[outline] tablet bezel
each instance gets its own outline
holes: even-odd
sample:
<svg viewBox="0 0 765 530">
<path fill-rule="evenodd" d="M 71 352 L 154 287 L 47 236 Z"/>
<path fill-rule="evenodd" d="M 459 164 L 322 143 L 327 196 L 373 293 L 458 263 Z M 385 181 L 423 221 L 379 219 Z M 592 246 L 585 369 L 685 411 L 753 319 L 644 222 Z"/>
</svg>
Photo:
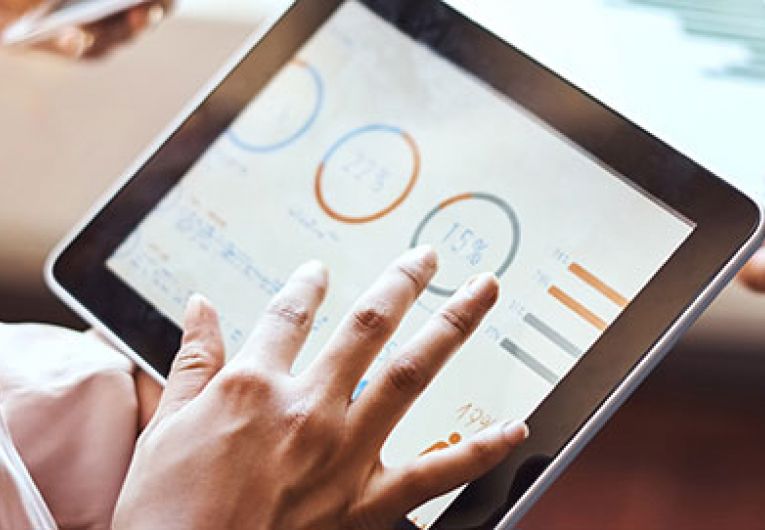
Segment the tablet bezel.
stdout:
<svg viewBox="0 0 765 530">
<path fill-rule="evenodd" d="M 426 43 L 434 51 L 500 91 L 634 185 L 696 223 L 696 230 L 601 338 L 529 418 L 532 435 L 527 444 L 486 477 L 470 485 L 439 520 L 434 528 L 481 528 L 515 521 L 543 482 L 561 469 L 566 456 L 581 446 L 625 394 L 645 373 L 725 278 L 755 248 L 762 231 L 760 208 L 749 198 L 489 32 L 438 0 L 361 0 L 365 4 L 408 35 Z M 135 356 L 160 374 L 167 374 L 181 332 L 104 266 L 107 258 L 281 67 L 285 65 L 344 0 L 315 1 L 299 0 L 169 137 L 145 161 L 103 207 L 52 258 L 47 277 L 55 291 L 91 322 L 104 328 Z"/>
</svg>

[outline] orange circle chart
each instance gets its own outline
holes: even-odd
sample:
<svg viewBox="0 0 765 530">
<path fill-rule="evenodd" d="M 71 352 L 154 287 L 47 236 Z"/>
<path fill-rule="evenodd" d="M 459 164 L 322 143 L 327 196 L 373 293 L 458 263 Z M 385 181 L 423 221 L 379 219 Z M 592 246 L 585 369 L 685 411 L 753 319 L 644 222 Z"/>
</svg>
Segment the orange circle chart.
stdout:
<svg viewBox="0 0 765 530">
<path fill-rule="evenodd" d="M 410 134 L 398 127 L 381 124 L 374 124 L 355 129 L 347 133 L 331 146 L 322 160 L 317 170 L 315 178 L 315 197 L 320 207 L 328 216 L 337 221 L 347 224 L 363 224 L 379 220 L 392 212 L 408 199 L 418 180 L 421 166 L 421 157 L 419 148 L 414 138 Z M 411 172 L 407 171 L 407 181 L 402 191 L 386 201 L 385 205 L 367 213 L 351 213 L 342 211 L 341 207 L 331 204 L 326 190 L 327 168 L 330 163 L 340 152 L 361 139 L 381 134 L 400 138 L 411 153 Z M 381 161 L 356 152 L 356 159 L 344 164 L 344 170 L 349 173 L 354 173 L 353 179 L 359 180 L 363 177 L 389 175 L 388 169 L 381 167 Z"/>
</svg>

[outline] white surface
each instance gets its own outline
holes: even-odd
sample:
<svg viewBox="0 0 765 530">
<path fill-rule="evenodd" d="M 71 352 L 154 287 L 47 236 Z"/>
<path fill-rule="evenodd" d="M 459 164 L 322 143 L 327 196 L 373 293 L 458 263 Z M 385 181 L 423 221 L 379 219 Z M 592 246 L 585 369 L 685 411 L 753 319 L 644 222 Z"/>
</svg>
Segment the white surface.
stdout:
<svg viewBox="0 0 765 530">
<path fill-rule="evenodd" d="M 727 42 L 690 36 L 685 32 L 679 19 L 667 10 L 638 8 L 625 2 L 607 2 L 603 0 L 550 0 L 540 1 L 500 0 L 452 0 L 450 2 L 559 73 L 713 171 L 760 198 L 765 190 L 765 150 L 762 143 L 765 120 L 765 80 L 716 74 L 728 66 L 746 59 L 747 48 Z"/>
<path fill-rule="evenodd" d="M 722 40 L 689 36 L 677 15 L 666 9 L 640 7 L 626 1 L 610 0 L 446 0 L 490 29 L 719 175 L 759 198 L 765 197 L 765 150 L 761 146 L 765 121 L 765 80 L 720 74 L 725 68 L 747 60 L 749 51 L 745 46 Z M 282 9 L 292 3 L 288 0 L 262 0 L 255 9 L 252 0 L 233 0 L 223 3 L 213 0 L 188 0 L 181 4 L 180 15 L 222 18 L 254 17 L 256 12 Z"/>
</svg>

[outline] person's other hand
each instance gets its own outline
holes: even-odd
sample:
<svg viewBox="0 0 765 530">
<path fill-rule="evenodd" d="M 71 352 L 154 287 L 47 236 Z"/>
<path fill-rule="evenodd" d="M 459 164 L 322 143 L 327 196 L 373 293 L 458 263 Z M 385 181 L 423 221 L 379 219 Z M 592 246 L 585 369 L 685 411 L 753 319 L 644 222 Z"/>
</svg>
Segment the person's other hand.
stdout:
<svg viewBox="0 0 765 530">
<path fill-rule="evenodd" d="M 139 367 L 135 366 L 133 374 L 135 390 L 137 400 L 138 428 L 139 434 L 146 427 L 157 409 L 164 388 L 151 376 Z M 105 336 L 94 329 L 87 331 L 106 345 L 115 350 L 119 349 Z"/>
<path fill-rule="evenodd" d="M 765 246 L 757 251 L 738 275 L 738 280 L 750 289 L 757 292 L 765 293 Z"/>
<path fill-rule="evenodd" d="M 65 28 L 49 40 L 33 44 L 33 48 L 47 51 L 75 59 L 100 57 L 122 43 L 126 43 L 150 26 L 161 20 L 172 5 L 172 0 L 152 0 L 94 23 L 81 26 Z M 0 30 L 28 10 L 40 4 L 40 0 L 0 0 Z"/>
<path fill-rule="evenodd" d="M 157 409 L 164 388 L 151 376 L 140 368 L 136 366 L 134 374 L 134 379 L 138 405 L 138 433 L 142 432 L 150 422 Z"/>
<path fill-rule="evenodd" d="M 489 471 L 529 435 L 523 423 L 497 425 L 456 446 L 422 456 L 403 468 L 388 468 L 381 462 L 380 449 L 393 428 L 456 350 L 463 344 L 498 298 L 498 282 L 491 273 L 475 277 L 454 295 L 353 402 L 351 398 L 357 383 L 436 271 L 436 256 L 430 248 L 412 250 L 389 267 L 369 291 L 364 294 L 311 365 L 298 376 L 289 372 L 305 341 L 327 288 L 327 272 L 315 261 L 300 267 L 270 304 L 240 353 L 224 367 L 224 346 L 215 310 L 201 296 L 192 297 L 186 312 L 184 336 L 156 414 L 142 435 L 115 511 L 114 529 L 233 528 L 294 530 L 303 529 L 389 529 L 410 510 Z"/>
</svg>

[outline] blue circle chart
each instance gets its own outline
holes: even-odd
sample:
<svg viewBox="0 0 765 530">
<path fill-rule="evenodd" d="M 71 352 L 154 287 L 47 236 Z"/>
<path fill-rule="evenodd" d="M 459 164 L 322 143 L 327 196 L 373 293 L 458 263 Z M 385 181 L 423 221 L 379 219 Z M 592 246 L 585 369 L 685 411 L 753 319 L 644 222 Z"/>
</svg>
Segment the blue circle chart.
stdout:
<svg viewBox="0 0 765 530">
<path fill-rule="evenodd" d="M 425 216 L 417 227 L 411 241 L 410 246 L 414 248 L 420 245 L 423 232 L 427 226 L 439 213 L 453 205 L 464 201 L 475 200 L 485 202 L 495 206 L 501 210 L 508 220 L 512 238 L 510 246 L 501 263 L 495 271 L 495 275 L 500 278 L 505 274 L 512 264 L 519 250 L 521 235 L 521 226 L 517 215 L 511 206 L 502 198 L 487 193 L 477 192 L 460 194 L 442 201 Z M 441 296 L 450 296 L 457 292 L 457 287 L 445 287 L 431 283 L 426 289 L 433 294 Z"/>
<path fill-rule="evenodd" d="M 290 64 L 290 67 L 304 69 L 310 79 L 314 89 L 315 95 L 315 101 L 312 109 L 307 119 L 302 123 L 298 129 L 290 134 L 286 137 L 270 143 L 260 144 L 248 141 L 231 128 L 228 131 L 227 135 L 231 142 L 238 147 L 244 150 L 252 153 L 263 154 L 269 153 L 283 149 L 299 139 L 311 128 L 319 116 L 325 97 L 325 93 L 324 82 L 320 73 L 314 66 L 304 61 L 295 58 Z"/>
</svg>

